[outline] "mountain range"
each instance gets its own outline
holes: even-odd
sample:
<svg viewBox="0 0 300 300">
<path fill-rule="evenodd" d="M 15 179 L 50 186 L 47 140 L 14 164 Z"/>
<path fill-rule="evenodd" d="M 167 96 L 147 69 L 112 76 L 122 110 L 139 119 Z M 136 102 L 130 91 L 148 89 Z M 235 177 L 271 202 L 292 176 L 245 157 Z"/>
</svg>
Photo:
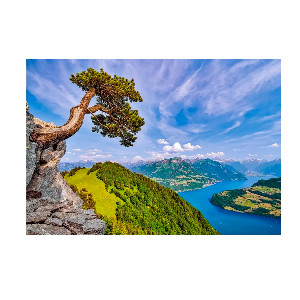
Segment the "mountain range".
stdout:
<svg viewBox="0 0 300 300">
<path fill-rule="evenodd" d="M 277 159 L 270 161 L 259 159 L 248 159 L 250 160 L 245 160 L 241 162 L 235 161 L 226 161 L 225 163 L 233 167 L 247 176 L 253 176 L 268 175 L 276 177 L 280 177 L 281 175 L 281 159 Z"/>
<path fill-rule="evenodd" d="M 68 171 L 68 172 L 76 167 L 79 167 L 84 168 L 82 167 L 89 168 L 90 168 L 96 163 L 92 161 L 79 161 L 77 162 L 61 162 L 58 164 L 58 168 L 60 172 L 64 171 Z"/>
<path fill-rule="evenodd" d="M 133 172 L 139 173 L 153 179 L 159 183 L 178 192 L 183 191 L 201 188 L 213 184 L 218 181 L 244 180 L 250 176 L 264 176 L 281 177 L 281 159 L 277 159 L 270 161 L 259 159 L 250 159 L 242 161 L 237 161 L 230 159 L 203 159 L 199 158 L 193 159 L 185 159 L 178 157 L 173 158 L 165 159 L 154 161 L 148 161 L 140 160 L 132 163 L 123 163 L 123 165 Z M 95 162 L 91 161 L 80 161 L 78 162 L 69 162 L 59 163 L 58 167 L 60 171 L 69 171 L 76 167 L 80 167 L 91 168 Z"/>
<path fill-rule="evenodd" d="M 201 188 L 205 186 L 213 184 L 217 181 L 246 180 L 245 176 L 237 171 L 232 167 L 210 159 L 185 160 L 179 157 L 174 157 L 176 158 L 165 159 L 158 161 L 142 163 L 128 164 L 126 167 L 133 172 L 142 174 L 154 180 L 163 185 L 172 189 L 177 192 Z"/>
</svg>

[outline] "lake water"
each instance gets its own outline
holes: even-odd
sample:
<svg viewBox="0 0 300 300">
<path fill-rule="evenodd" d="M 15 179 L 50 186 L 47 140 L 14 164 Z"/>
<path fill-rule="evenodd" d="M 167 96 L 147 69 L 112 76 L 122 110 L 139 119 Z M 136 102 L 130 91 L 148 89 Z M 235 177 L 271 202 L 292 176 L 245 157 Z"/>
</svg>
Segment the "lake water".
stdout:
<svg viewBox="0 0 300 300">
<path fill-rule="evenodd" d="M 201 212 L 214 228 L 222 234 L 229 235 L 281 235 L 281 219 L 250 214 L 234 212 L 223 209 L 210 203 L 210 199 L 214 193 L 218 193 L 227 190 L 238 189 L 253 186 L 251 185 L 261 179 L 268 179 L 265 177 L 250 177 L 244 181 L 239 181 L 219 182 L 214 185 L 206 187 L 202 189 L 177 193 Z"/>
</svg>

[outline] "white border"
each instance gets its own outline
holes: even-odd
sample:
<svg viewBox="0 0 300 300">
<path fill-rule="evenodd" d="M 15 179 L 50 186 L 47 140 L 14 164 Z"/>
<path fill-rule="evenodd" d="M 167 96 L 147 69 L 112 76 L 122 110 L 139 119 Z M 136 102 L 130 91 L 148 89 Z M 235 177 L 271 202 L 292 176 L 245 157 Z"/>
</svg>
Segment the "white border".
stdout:
<svg viewBox="0 0 300 300">
<path fill-rule="evenodd" d="M 241 299 L 294 299 L 297 294 L 297 277 L 294 271 L 299 269 L 299 225 L 298 158 L 299 73 L 298 10 L 295 1 L 278 2 L 274 1 L 154 1 L 147 3 L 140 1 L 54 1 L 48 3 L 36 1 L 22 1 L 6 2 L 2 7 L 3 16 L 0 21 L 3 34 L 2 43 L 1 95 L 2 105 L 1 131 L 2 191 L 1 222 L 2 244 L 1 251 L 3 280 L 2 299 L 88 299 L 94 297 L 113 299 Z M 25 206 L 24 202 L 25 180 L 25 113 L 25 58 L 282 58 L 282 153 L 283 201 L 282 236 L 233 236 L 211 237 L 194 236 L 156 237 L 138 237 L 78 236 L 74 237 L 42 236 L 25 236 Z"/>
</svg>

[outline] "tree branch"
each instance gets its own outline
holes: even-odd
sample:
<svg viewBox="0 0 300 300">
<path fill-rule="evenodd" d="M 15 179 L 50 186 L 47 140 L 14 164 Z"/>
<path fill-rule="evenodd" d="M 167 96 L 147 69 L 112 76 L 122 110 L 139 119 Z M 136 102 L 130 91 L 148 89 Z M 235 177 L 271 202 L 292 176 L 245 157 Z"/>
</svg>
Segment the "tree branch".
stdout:
<svg viewBox="0 0 300 300">
<path fill-rule="evenodd" d="M 92 114 L 95 119 L 96 119 L 100 126 L 102 126 L 108 129 L 109 129 L 109 127 L 101 123 L 95 114 L 88 108 L 87 111 Z"/>
<path fill-rule="evenodd" d="M 92 88 L 85 94 L 81 101 L 79 105 L 71 108 L 70 112 L 70 116 L 67 122 L 63 125 L 59 127 L 55 128 L 36 128 L 31 135 L 33 141 L 39 144 L 44 145 L 48 145 L 68 138 L 75 134 L 81 127 L 89 104 L 91 100 L 95 95 L 95 90 L 96 89 Z"/>
</svg>

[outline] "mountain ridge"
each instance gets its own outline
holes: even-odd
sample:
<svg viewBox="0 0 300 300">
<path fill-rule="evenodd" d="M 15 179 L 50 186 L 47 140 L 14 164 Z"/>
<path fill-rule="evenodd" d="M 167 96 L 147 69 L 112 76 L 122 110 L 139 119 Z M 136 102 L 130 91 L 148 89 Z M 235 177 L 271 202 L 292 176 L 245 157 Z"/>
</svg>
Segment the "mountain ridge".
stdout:
<svg viewBox="0 0 300 300">
<path fill-rule="evenodd" d="M 139 173 L 151 178 L 165 186 L 171 188 L 175 191 L 184 191 L 202 188 L 208 185 L 211 185 L 218 181 L 231 180 L 246 180 L 245 176 L 235 170 L 231 167 L 209 159 L 200 159 L 192 161 L 178 157 L 171 158 L 137 165 L 126 165 L 133 172 Z"/>
</svg>

